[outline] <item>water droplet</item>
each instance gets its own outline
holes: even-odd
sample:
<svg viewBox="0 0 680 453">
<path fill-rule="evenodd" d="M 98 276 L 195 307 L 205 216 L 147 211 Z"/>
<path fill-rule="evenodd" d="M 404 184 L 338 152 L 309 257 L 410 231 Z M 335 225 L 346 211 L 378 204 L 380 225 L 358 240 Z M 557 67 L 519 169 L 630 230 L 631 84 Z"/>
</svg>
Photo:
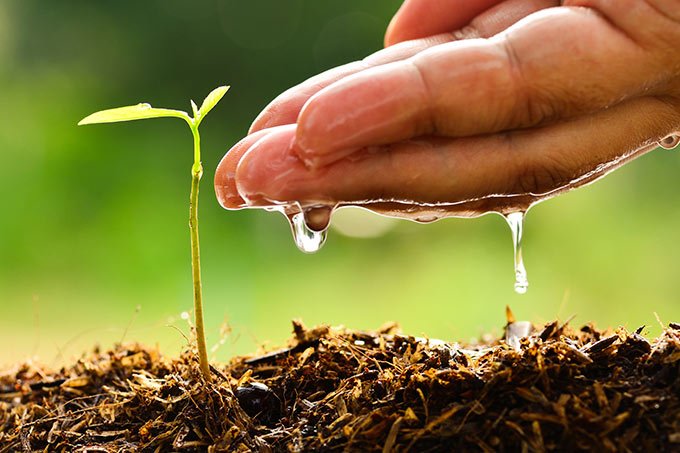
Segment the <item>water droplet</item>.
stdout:
<svg viewBox="0 0 680 453">
<path fill-rule="evenodd" d="M 310 194 L 310 199 L 294 200 L 268 199 L 256 194 L 253 198 L 244 197 L 248 207 L 283 212 L 291 225 L 296 244 L 303 252 L 312 253 L 320 249 L 325 240 L 331 213 L 336 207 L 355 207 L 369 209 L 389 217 L 414 220 L 423 223 L 428 223 L 439 218 L 459 217 L 464 218 L 474 218 L 490 213 L 501 213 L 506 219 L 512 230 L 515 253 L 515 269 L 516 279 L 515 290 L 519 293 L 525 293 L 528 287 L 527 278 L 522 258 L 521 240 L 524 215 L 530 207 L 540 202 L 589 184 L 605 176 L 633 159 L 658 148 L 657 143 L 650 141 L 640 148 L 631 150 L 612 159 L 593 163 L 569 181 L 542 193 L 491 193 L 478 197 L 443 200 L 432 202 L 422 202 L 398 197 L 370 198 L 352 201 L 334 200 L 324 193 Z M 677 147 L 680 143 L 680 130 L 658 141 L 658 146 L 670 149 Z M 380 233 L 371 232 L 361 235 L 356 233 L 348 234 L 352 236 L 373 237 Z M 315 211 L 321 208 L 322 215 Z M 311 206 L 312 210 L 304 209 Z M 359 224 L 359 231 L 363 227 Z"/>
<path fill-rule="evenodd" d="M 304 214 L 301 210 L 300 212 L 292 214 L 287 214 L 290 224 L 295 243 L 299 250 L 305 253 L 314 253 L 320 250 L 327 238 L 327 227 L 321 231 L 317 231 L 309 227 Z"/>
<path fill-rule="evenodd" d="M 659 141 L 658 144 L 659 146 L 665 149 L 670 150 L 675 149 L 680 143 L 680 135 L 672 134 Z"/>
<path fill-rule="evenodd" d="M 434 215 L 429 215 L 427 216 L 422 216 L 415 218 L 415 222 L 421 223 L 422 224 L 432 223 L 440 219 L 438 217 Z"/>
<path fill-rule="evenodd" d="M 526 294 L 528 287 L 528 282 L 527 275 L 522 256 L 522 241 L 525 212 L 514 212 L 504 216 L 511 230 L 514 250 L 515 290 L 518 294 Z"/>
<path fill-rule="evenodd" d="M 303 210 L 306 226 L 315 231 L 322 231 L 328 229 L 334 209 L 332 206 L 315 206 Z"/>
</svg>

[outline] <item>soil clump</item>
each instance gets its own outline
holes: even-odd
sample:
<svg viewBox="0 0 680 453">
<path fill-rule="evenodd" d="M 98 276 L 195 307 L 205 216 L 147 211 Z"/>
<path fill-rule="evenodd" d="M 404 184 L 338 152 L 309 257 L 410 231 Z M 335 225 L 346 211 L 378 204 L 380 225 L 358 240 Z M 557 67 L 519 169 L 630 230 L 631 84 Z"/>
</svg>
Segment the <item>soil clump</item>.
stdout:
<svg viewBox="0 0 680 453">
<path fill-rule="evenodd" d="M 515 321 L 510 313 L 504 337 L 464 345 L 402 335 L 394 324 L 369 333 L 325 326 L 309 329 L 295 321 L 294 336 L 287 348 L 256 357 L 241 357 L 213 367 L 214 383 L 203 382 L 192 350 L 173 360 L 140 345 L 120 345 L 108 351 L 97 350 L 61 370 L 47 371 L 29 363 L 0 374 L 0 452 L 21 451 L 375 451 L 379 452 L 500 451 L 680 451 L 680 324 L 671 323 L 657 340 L 648 341 L 639 329 L 631 333 L 622 328 L 602 332 L 589 324 L 579 329 L 555 322 L 540 326 Z"/>
</svg>

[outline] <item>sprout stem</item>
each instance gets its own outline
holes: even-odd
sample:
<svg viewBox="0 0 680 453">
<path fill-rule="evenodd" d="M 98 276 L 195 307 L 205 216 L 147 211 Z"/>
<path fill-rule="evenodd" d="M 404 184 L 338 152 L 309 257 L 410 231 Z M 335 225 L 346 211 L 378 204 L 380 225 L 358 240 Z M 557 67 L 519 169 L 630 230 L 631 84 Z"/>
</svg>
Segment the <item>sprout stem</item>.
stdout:
<svg viewBox="0 0 680 453">
<path fill-rule="evenodd" d="M 193 284 L 193 295 L 196 337 L 199 360 L 199 365 L 204 378 L 208 382 L 212 382 L 208 359 L 204 325 L 200 257 L 199 227 L 198 218 L 198 206 L 199 186 L 203 171 L 200 153 L 200 137 L 197 125 L 191 123 L 191 128 L 194 140 L 194 160 L 191 173 L 192 175 L 190 199 L 190 213 L 189 222 L 191 241 L 192 276 Z"/>
<path fill-rule="evenodd" d="M 191 251 L 195 329 L 200 369 L 205 381 L 212 382 L 207 352 L 204 323 L 201 276 L 198 210 L 199 184 L 203 174 L 203 169 L 201 161 L 199 126 L 205 117 L 223 97 L 228 90 L 229 86 L 220 86 L 208 94 L 199 109 L 195 103 L 191 101 L 194 118 L 190 117 L 187 112 L 171 109 L 155 108 L 145 103 L 100 111 L 89 115 L 77 124 L 81 125 L 118 122 L 167 117 L 175 117 L 184 120 L 189 126 L 193 135 L 194 149 L 194 157 L 191 171 L 192 177 L 190 199 L 190 213 L 189 222 L 191 242 Z"/>
</svg>

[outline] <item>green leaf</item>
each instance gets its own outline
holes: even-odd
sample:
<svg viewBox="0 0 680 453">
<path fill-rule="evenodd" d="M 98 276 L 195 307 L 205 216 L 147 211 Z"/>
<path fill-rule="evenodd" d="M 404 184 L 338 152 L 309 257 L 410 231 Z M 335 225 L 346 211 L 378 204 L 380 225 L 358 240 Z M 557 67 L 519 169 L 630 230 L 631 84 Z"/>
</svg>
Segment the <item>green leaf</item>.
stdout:
<svg viewBox="0 0 680 453">
<path fill-rule="evenodd" d="M 163 117 L 175 117 L 183 119 L 189 123 L 191 123 L 187 113 L 182 111 L 169 109 L 158 108 L 154 108 L 150 105 L 145 103 L 141 103 L 136 105 L 100 111 L 92 114 L 81 120 L 77 125 L 83 125 L 120 122 Z"/>
<path fill-rule="evenodd" d="M 230 88 L 229 86 L 220 86 L 214 90 L 206 97 L 201 106 L 199 110 L 200 118 L 204 118 L 214 107 L 222 98 Z"/>
</svg>

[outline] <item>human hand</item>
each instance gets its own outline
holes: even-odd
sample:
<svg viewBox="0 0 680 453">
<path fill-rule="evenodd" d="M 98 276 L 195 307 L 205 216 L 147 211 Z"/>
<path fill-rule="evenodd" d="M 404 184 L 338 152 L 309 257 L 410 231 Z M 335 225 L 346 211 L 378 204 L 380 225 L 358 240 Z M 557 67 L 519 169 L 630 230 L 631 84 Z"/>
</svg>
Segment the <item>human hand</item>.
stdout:
<svg viewBox="0 0 680 453">
<path fill-rule="evenodd" d="M 386 44 L 414 38 L 388 48 L 364 60 L 322 74 L 286 92 L 270 104 L 256 120 L 249 136 L 234 147 L 219 166 L 215 183 L 221 204 L 229 209 L 243 206 L 242 194 L 254 205 L 302 201 L 308 204 L 367 204 L 381 212 L 403 211 L 402 205 L 440 205 L 475 199 L 463 208 L 471 212 L 485 209 L 483 200 L 501 195 L 518 201 L 554 192 L 575 182 L 586 183 L 638 154 L 634 151 L 649 148 L 652 143 L 680 128 L 680 9 L 678 0 L 604 0 L 555 2 L 546 0 L 470 1 L 457 6 L 455 0 L 408 0 L 387 31 Z M 470 24 L 452 35 L 440 32 Z"/>
</svg>

